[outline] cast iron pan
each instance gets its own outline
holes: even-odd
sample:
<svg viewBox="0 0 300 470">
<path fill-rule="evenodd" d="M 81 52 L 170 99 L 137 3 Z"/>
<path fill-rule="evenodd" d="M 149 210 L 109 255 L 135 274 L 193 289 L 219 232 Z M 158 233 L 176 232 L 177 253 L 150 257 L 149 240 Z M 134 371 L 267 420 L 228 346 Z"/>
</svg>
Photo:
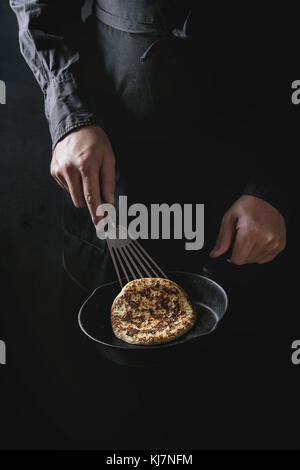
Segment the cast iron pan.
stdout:
<svg viewBox="0 0 300 470">
<path fill-rule="evenodd" d="M 228 304 L 227 296 L 223 288 L 213 280 L 203 275 L 178 271 L 167 273 L 169 278 L 178 284 L 188 293 L 197 313 L 197 319 L 193 328 L 183 336 L 169 343 L 153 346 L 141 346 L 128 344 L 115 337 L 110 322 L 110 311 L 114 299 L 120 291 L 120 286 L 118 281 L 106 284 L 96 288 L 83 304 L 79 312 L 78 319 L 81 330 L 94 344 L 101 355 L 119 364 L 129 366 L 140 366 L 144 367 L 160 365 L 178 360 L 185 347 L 195 341 L 200 341 L 204 336 L 213 332 L 224 315 Z"/>
</svg>

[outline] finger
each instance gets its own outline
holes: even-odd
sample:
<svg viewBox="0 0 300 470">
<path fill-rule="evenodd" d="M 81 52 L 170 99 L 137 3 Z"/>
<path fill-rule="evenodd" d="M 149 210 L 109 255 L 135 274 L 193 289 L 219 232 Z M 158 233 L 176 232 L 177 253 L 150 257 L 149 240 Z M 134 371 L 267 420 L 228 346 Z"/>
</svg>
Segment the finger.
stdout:
<svg viewBox="0 0 300 470">
<path fill-rule="evenodd" d="M 269 249 L 271 248 L 264 248 L 266 249 L 261 249 L 256 253 L 253 255 L 254 261 L 255 263 L 262 264 L 266 262 L 268 262 L 272 260 L 282 251 L 277 248 Z"/>
<path fill-rule="evenodd" d="M 269 253 L 267 256 L 259 258 L 260 259 L 256 262 L 259 264 L 264 264 L 269 262 L 275 259 L 278 254 L 278 252 L 272 252 L 274 253 Z"/>
<path fill-rule="evenodd" d="M 60 187 L 61 186 L 64 190 L 68 191 L 68 186 L 64 178 L 56 175 L 54 176 L 53 177 Z"/>
<path fill-rule="evenodd" d="M 251 240 L 248 245 L 249 246 L 250 244 L 250 251 L 249 253 L 244 255 L 244 259 L 240 260 L 240 264 L 251 263 L 257 263 L 259 259 L 268 255 L 270 251 L 264 247 L 262 249 L 261 243 L 255 242 L 254 241 L 251 248 Z"/>
<path fill-rule="evenodd" d="M 74 169 L 71 173 L 65 175 L 65 177 L 69 190 L 72 200 L 76 208 L 82 208 L 86 205 L 84 196 L 83 191 L 82 183 L 81 179 L 81 175 Z"/>
<path fill-rule="evenodd" d="M 218 257 L 225 253 L 229 249 L 231 244 L 234 237 L 236 224 L 236 216 L 224 214 L 226 215 L 223 217 L 216 243 L 213 249 L 210 253 L 210 256 L 214 258 Z"/>
<path fill-rule="evenodd" d="M 115 159 L 113 154 L 109 154 L 104 158 L 103 163 L 101 169 L 101 189 L 103 198 L 106 203 L 113 204 L 115 203 L 115 198 L 114 194 L 115 190 Z"/>
<path fill-rule="evenodd" d="M 58 168 L 57 164 L 53 163 L 53 159 L 50 166 L 50 173 L 51 175 L 55 180 L 58 184 L 60 186 L 65 190 L 68 191 L 68 186 L 62 174 L 59 170 L 59 166 Z"/>
<path fill-rule="evenodd" d="M 251 252 L 250 257 L 252 261 L 250 262 L 261 263 L 270 261 L 273 259 L 284 249 L 285 245 L 285 241 L 276 239 L 277 240 L 273 240 L 271 244 L 269 243 L 263 243 L 256 244 L 254 248 Z"/>
<path fill-rule="evenodd" d="M 99 169 L 95 170 L 90 169 L 92 170 L 88 173 L 82 175 L 82 181 L 84 196 L 87 205 L 93 222 L 96 225 L 100 218 L 96 216 L 97 207 L 101 204 L 100 192 L 99 173 Z"/>
<path fill-rule="evenodd" d="M 236 235 L 235 241 L 233 246 L 232 255 L 229 261 L 234 264 L 240 265 L 252 262 L 250 256 L 254 248 L 254 243 L 248 235 L 248 231 L 246 227 L 244 227 L 237 230 Z"/>
</svg>

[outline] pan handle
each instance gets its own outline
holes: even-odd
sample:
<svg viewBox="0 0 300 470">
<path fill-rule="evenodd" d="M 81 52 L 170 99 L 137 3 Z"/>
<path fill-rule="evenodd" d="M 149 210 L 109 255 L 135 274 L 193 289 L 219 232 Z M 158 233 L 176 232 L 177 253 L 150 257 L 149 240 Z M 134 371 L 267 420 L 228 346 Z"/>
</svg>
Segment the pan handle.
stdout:
<svg viewBox="0 0 300 470">
<path fill-rule="evenodd" d="M 227 252 L 223 255 L 217 258 L 210 258 L 208 255 L 202 268 L 202 274 L 206 277 L 213 279 L 218 270 L 227 263 L 231 256 L 231 251 Z"/>
</svg>

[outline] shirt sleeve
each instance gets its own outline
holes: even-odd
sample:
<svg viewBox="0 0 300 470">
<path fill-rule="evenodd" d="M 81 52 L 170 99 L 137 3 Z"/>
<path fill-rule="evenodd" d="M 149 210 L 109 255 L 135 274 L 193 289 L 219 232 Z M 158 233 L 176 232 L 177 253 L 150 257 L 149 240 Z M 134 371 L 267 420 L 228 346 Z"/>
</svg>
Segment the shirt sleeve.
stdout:
<svg viewBox="0 0 300 470">
<path fill-rule="evenodd" d="M 277 151 L 274 147 L 265 150 L 250 172 L 248 181 L 244 189 L 243 194 L 258 197 L 268 202 L 273 206 L 288 220 L 293 215 L 295 208 L 295 187 L 293 175 L 293 154 L 289 149 L 285 149 L 277 142 L 278 146 Z"/>
<path fill-rule="evenodd" d="M 51 137 L 54 149 L 57 142 L 73 129 L 88 125 L 102 125 L 101 119 L 95 112 L 88 103 L 88 94 L 85 88 L 83 47 L 84 37 L 84 24 L 81 17 L 81 10 L 84 0 L 30 0 L 10 0 L 10 5 L 17 17 L 19 29 L 19 39 L 21 52 L 33 73 L 43 92 L 45 103 L 45 113 L 48 120 Z"/>
<path fill-rule="evenodd" d="M 273 206 L 287 219 L 292 215 L 293 211 L 293 206 L 292 199 L 288 190 L 286 181 L 275 178 L 267 178 L 263 180 L 259 178 L 254 178 L 249 180 L 244 189 L 243 194 L 247 195 L 251 195 L 263 199 L 268 202 Z"/>
</svg>

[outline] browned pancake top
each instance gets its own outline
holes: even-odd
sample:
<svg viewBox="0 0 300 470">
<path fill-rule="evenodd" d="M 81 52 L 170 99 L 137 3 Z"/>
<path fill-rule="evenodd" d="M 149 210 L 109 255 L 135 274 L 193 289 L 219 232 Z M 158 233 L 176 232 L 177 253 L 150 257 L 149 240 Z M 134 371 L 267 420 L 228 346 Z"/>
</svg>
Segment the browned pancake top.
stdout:
<svg viewBox="0 0 300 470">
<path fill-rule="evenodd" d="M 156 344 L 170 341 L 180 336 L 190 329 L 193 325 L 195 320 L 195 315 L 193 307 L 186 293 L 176 284 L 170 280 L 159 278 L 143 278 L 129 282 L 117 297 L 113 303 L 111 315 L 112 326 L 116 336 L 125 341 L 135 344 Z"/>
</svg>

